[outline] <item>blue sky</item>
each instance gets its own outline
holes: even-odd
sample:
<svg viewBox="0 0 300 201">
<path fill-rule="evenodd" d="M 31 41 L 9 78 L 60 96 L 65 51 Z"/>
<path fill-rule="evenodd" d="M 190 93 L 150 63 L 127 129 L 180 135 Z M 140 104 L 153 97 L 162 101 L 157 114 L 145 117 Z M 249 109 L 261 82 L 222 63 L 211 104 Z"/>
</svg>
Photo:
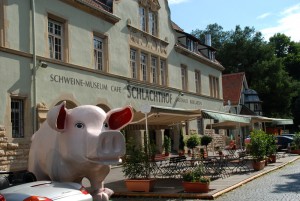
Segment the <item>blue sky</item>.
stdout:
<svg viewBox="0 0 300 201">
<path fill-rule="evenodd" d="M 291 41 L 300 42 L 300 0 L 221 0 L 216 0 L 212 1 L 206 0 L 168 0 L 171 13 L 171 19 L 186 32 L 189 33 L 193 30 L 198 29 L 202 30 L 206 29 L 207 25 L 216 23 L 223 27 L 223 31 L 235 30 L 236 25 L 240 25 L 243 30 L 245 26 L 254 27 L 256 31 L 261 31 L 266 41 L 267 40 L 276 33 L 283 33 L 291 38 Z"/>
</svg>

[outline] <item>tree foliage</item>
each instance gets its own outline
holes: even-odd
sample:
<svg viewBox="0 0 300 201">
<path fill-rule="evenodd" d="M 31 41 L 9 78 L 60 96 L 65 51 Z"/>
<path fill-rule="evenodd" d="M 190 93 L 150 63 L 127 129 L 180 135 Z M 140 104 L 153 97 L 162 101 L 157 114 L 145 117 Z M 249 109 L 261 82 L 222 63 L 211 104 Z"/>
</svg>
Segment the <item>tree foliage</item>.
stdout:
<svg viewBox="0 0 300 201">
<path fill-rule="evenodd" d="M 240 72 L 245 72 L 249 88 L 256 90 L 263 102 L 263 109 L 264 115 L 272 117 L 291 118 L 294 114 L 294 119 L 300 123 L 296 114 L 300 113 L 299 109 L 300 93 L 299 87 L 300 77 L 300 44 L 293 41 L 284 34 L 278 33 L 273 36 L 267 42 L 263 37 L 261 33 L 256 31 L 254 27 L 248 27 L 242 28 L 238 25 L 232 31 L 224 31 L 222 26 L 215 23 L 207 26 L 205 30 L 195 29 L 192 34 L 204 43 L 206 34 L 211 34 L 212 46 L 217 48 L 216 58 L 225 68 L 224 74 Z"/>
</svg>

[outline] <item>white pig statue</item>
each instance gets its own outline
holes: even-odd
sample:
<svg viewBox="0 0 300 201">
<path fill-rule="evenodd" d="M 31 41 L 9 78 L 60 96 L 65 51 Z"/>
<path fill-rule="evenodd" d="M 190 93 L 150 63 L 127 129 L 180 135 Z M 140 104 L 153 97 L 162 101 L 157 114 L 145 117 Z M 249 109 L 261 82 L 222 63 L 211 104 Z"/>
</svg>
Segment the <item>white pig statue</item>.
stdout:
<svg viewBox="0 0 300 201">
<path fill-rule="evenodd" d="M 110 165 L 117 164 L 121 159 L 119 158 L 125 154 L 125 138 L 119 130 L 131 122 L 133 117 L 133 109 L 129 106 L 111 110 L 107 113 L 97 106 L 89 105 L 84 105 L 71 109 L 67 109 L 64 101 L 61 104 L 50 109 L 47 115 L 47 120 L 43 123 L 41 127 L 32 137 L 32 142 L 29 155 L 28 171 L 33 173 L 38 180 L 50 180 L 64 182 L 76 182 L 80 183 L 84 177 L 90 180 L 91 186 L 90 192 L 93 196 L 94 201 L 108 201 L 113 191 L 104 187 L 103 181 L 110 171 Z"/>
</svg>

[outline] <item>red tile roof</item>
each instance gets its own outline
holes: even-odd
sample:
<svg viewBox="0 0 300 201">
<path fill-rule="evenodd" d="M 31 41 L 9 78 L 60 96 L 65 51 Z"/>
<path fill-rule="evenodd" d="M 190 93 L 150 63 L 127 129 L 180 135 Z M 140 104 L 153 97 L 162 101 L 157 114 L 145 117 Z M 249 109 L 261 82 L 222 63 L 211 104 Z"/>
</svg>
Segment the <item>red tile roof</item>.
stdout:
<svg viewBox="0 0 300 201">
<path fill-rule="evenodd" d="M 244 72 L 240 72 L 240 73 L 229 74 L 225 74 L 222 76 L 222 80 L 223 94 L 224 105 L 228 105 L 228 100 L 230 100 L 232 106 L 233 105 L 238 105 L 241 97 L 243 82 L 245 78 L 245 74 Z"/>
</svg>

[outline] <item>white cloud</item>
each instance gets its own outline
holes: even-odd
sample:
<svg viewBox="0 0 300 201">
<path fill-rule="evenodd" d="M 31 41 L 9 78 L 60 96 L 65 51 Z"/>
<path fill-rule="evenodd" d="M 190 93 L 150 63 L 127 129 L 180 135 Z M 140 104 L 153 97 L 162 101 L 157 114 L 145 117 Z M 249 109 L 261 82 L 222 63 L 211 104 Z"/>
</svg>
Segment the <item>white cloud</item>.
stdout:
<svg viewBox="0 0 300 201">
<path fill-rule="evenodd" d="M 275 34 L 278 33 L 282 33 L 286 35 L 287 36 L 291 37 L 291 40 L 296 42 L 300 42 L 300 27 L 298 23 L 300 18 L 300 4 L 297 4 L 297 5 L 290 7 L 286 9 L 280 13 L 281 18 L 277 21 L 277 25 L 273 27 L 270 27 L 260 30 L 264 36 L 266 40 L 267 40 Z"/>
<path fill-rule="evenodd" d="M 263 19 L 271 15 L 271 13 L 265 13 L 257 17 L 257 19 Z"/>
<path fill-rule="evenodd" d="M 188 0 L 168 0 L 169 5 L 174 4 L 178 4 L 190 1 Z"/>
</svg>

